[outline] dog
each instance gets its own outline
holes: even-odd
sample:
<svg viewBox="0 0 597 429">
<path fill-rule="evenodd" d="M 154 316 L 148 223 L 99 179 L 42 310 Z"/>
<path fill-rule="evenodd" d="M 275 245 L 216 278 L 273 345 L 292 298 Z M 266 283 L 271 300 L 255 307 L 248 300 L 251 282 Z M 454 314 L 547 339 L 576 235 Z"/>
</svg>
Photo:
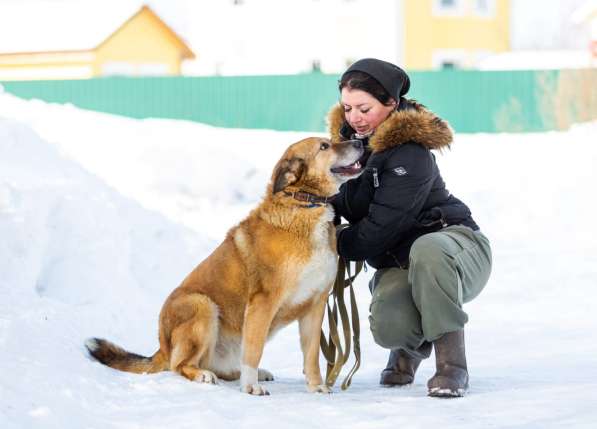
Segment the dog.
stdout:
<svg viewBox="0 0 597 429">
<path fill-rule="evenodd" d="M 115 369 L 136 373 L 154 373 L 167 370 L 176 372 L 190 380 L 215 384 L 219 380 L 240 380 L 241 391 L 254 395 L 268 395 L 268 391 L 258 382 L 274 380 L 271 373 L 258 367 L 266 341 L 278 330 L 293 321 L 298 320 L 304 372 L 308 391 L 326 393 L 332 391 L 323 382 L 319 365 L 319 342 L 326 301 L 335 279 L 337 264 L 335 229 L 332 222 L 333 210 L 329 202 L 342 183 L 359 175 L 363 171 L 359 161 L 364 151 L 360 141 L 352 140 L 333 144 L 328 139 L 311 137 L 291 145 L 276 165 L 263 200 L 243 221 L 228 231 L 224 241 L 184 279 L 165 301 L 159 316 L 159 350 L 150 358 L 128 352 L 104 339 L 92 338 L 85 343 L 89 353 L 100 362 Z"/>
</svg>

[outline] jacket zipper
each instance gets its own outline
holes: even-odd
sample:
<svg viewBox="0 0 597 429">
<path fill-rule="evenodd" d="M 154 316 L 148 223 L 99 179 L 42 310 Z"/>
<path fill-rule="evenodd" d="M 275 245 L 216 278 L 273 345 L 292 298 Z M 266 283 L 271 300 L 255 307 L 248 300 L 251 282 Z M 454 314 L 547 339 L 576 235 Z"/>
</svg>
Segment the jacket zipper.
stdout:
<svg viewBox="0 0 597 429">
<path fill-rule="evenodd" d="M 378 171 L 376 167 L 372 168 L 373 172 L 373 182 L 374 188 L 378 188 L 379 186 L 379 182 Z"/>
</svg>

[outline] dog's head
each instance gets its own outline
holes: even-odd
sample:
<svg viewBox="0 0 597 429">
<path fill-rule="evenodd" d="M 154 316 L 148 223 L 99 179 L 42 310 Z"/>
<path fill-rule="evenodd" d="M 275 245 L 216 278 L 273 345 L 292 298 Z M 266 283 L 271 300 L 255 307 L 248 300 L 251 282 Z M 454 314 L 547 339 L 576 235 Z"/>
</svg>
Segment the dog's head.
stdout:
<svg viewBox="0 0 597 429">
<path fill-rule="evenodd" d="M 361 142 L 357 140 L 351 140 L 333 144 L 329 139 L 312 137 L 300 141 L 290 146 L 286 151 L 276 166 L 272 176 L 272 190 L 274 194 L 290 187 L 316 193 L 321 196 L 331 196 L 337 193 L 340 185 L 349 179 L 357 177 L 362 172 L 363 168 L 358 161 L 363 154 L 364 150 Z"/>
</svg>

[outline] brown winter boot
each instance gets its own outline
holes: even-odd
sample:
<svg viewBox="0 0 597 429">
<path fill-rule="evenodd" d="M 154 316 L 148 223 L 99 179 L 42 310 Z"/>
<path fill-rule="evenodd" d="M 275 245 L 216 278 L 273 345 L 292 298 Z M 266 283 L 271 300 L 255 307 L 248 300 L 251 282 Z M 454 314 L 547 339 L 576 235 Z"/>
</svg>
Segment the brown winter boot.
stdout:
<svg viewBox="0 0 597 429">
<path fill-rule="evenodd" d="M 424 357 L 428 357 L 431 350 L 431 343 L 425 343 L 417 351 L 421 351 L 422 356 L 415 357 L 403 350 L 399 349 L 395 349 L 391 350 L 386 368 L 381 372 L 380 381 L 380 385 L 391 386 L 403 386 L 413 383 L 415 373 Z"/>
<path fill-rule="evenodd" d="M 463 397 L 468 388 L 468 376 L 465 352 L 464 335 L 464 331 L 460 330 L 445 334 L 441 337 L 433 342 L 436 359 L 436 373 L 428 382 L 428 395 L 434 397 L 450 398 L 455 397 Z"/>
</svg>

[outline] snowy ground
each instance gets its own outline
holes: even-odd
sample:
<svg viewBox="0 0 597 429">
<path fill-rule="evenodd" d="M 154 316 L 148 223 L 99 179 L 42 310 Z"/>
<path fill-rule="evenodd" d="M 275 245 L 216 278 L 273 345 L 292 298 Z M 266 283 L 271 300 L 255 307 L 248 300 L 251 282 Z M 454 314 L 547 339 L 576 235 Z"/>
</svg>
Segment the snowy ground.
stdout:
<svg viewBox="0 0 597 429">
<path fill-rule="evenodd" d="M 304 428 L 486 428 L 594 428 L 597 421 L 595 394 L 597 390 L 597 289 L 597 248 L 595 186 L 597 182 L 597 123 L 579 125 L 566 132 L 534 134 L 458 135 L 452 150 L 437 157 L 450 190 L 469 204 L 478 223 L 494 243 L 494 273 L 484 293 L 466 307 L 471 321 L 466 329 L 471 391 L 463 400 L 439 400 L 426 397 L 426 381 L 433 373 L 433 358 L 422 363 L 414 385 L 405 389 L 383 389 L 376 383 L 388 353 L 374 344 L 367 328 L 368 272 L 357 280 L 363 331 L 363 365 L 348 391 L 327 395 L 311 395 L 304 390 L 296 325 L 281 331 L 266 348 L 263 363 L 278 378 L 267 386 L 272 396 L 259 398 L 239 393 L 237 382 L 213 386 L 199 385 L 167 372 L 154 375 L 136 375 L 114 371 L 87 358 L 82 342 L 89 336 L 104 336 L 135 352 L 149 355 L 157 348 L 157 317 L 162 301 L 188 271 L 217 245 L 229 227 L 246 215 L 261 197 L 273 166 L 285 147 L 306 134 L 253 130 L 231 130 L 172 120 L 134 120 L 33 101 L 25 101 L 0 93 L 0 428 Z"/>
</svg>

